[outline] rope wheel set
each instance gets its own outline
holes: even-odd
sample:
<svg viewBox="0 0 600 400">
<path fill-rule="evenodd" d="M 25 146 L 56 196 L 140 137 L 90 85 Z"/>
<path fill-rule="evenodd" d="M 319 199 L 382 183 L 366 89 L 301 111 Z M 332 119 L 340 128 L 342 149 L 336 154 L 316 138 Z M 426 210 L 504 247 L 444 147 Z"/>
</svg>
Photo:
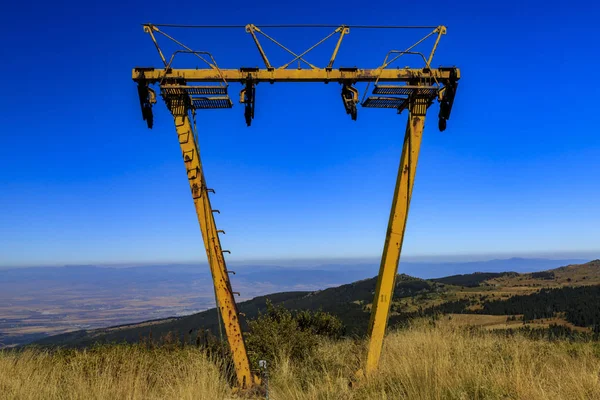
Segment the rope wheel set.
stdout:
<svg viewBox="0 0 600 400">
<path fill-rule="evenodd" d="M 196 124 L 196 111 L 206 109 L 228 109 L 234 106 L 229 94 L 229 83 L 240 83 L 243 87 L 239 95 L 240 103 L 244 105 L 244 116 L 247 126 L 251 126 L 254 117 L 256 85 L 265 82 L 329 83 L 336 82 L 342 85 L 341 95 L 345 111 L 353 120 L 357 120 L 357 107 L 393 109 L 399 114 L 407 109 L 408 117 L 382 257 L 370 316 L 368 350 L 364 371 L 358 371 L 356 375 L 369 377 L 377 368 L 381 353 L 406 226 L 427 110 L 436 100 L 439 104 L 438 125 L 440 131 L 445 130 L 452 108 L 461 72 L 455 67 L 432 68 L 431 63 L 442 36 L 446 34 L 446 26 L 298 25 L 243 25 L 220 26 L 157 24 L 144 24 L 143 28 L 155 45 L 164 67 L 135 67 L 132 72 L 132 78 L 137 84 L 143 118 L 151 129 L 154 122 L 152 107 L 157 101 L 156 93 L 149 85 L 158 85 L 163 99 L 173 118 L 214 284 L 217 307 L 231 351 L 239 389 L 248 389 L 261 384 L 250 365 L 240 325 L 239 316 L 232 288 L 225 259 L 219 235 L 226 233 L 216 227 L 214 213 L 219 211 L 212 208 L 208 194 L 216 191 L 207 187 L 200 157 Z M 161 30 L 161 28 L 214 29 L 244 29 L 251 36 L 264 63 L 264 68 L 221 69 L 210 52 L 194 50 Z M 333 67 L 344 38 L 353 29 L 420 29 L 429 31 L 426 35 L 403 51 L 393 50 L 388 52 L 382 65 L 374 69 Z M 334 28 L 333 32 L 300 54 L 291 51 L 262 30 L 280 28 Z M 306 61 L 304 56 L 324 42 L 337 35 L 338 39 L 327 65 L 321 68 Z M 259 39 L 260 35 L 293 56 L 292 60 L 278 67 L 272 65 Z M 206 68 L 176 69 L 172 67 L 174 59 L 179 54 L 193 55 L 202 61 Z M 418 56 L 423 63 L 417 68 L 390 68 L 391 64 L 404 55 Z M 157 39 L 159 35 L 179 46 L 167 61 Z M 428 55 L 415 51 L 415 47 L 434 37 L 434 42 Z M 355 84 L 367 82 L 367 87 L 361 100 Z M 374 88 L 370 97 L 366 95 L 372 83 Z M 297 61 L 299 68 L 288 68 Z M 301 63 L 308 65 L 307 69 L 301 69 Z"/>
</svg>

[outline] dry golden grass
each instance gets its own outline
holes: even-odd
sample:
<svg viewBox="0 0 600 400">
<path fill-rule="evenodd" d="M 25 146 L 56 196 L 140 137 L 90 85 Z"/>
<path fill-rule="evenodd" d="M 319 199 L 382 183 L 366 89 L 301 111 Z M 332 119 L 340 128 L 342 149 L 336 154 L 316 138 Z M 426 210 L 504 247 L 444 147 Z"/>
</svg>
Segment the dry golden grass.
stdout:
<svg viewBox="0 0 600 400">
<path fill-rule="evenodd" d="M 362 363 L 356 354 L 364 354 L 364 343 L 354 344 L 349 341 L 329 344 L 320 348 L 319 355 L 312 361 L 312 365 L 295 365 L 287 360 L 282 362 L 272 378 L 271 389 L 273 399 L 502 399 L 600 399 L 600 350 L 598 344 L 536 341 L 519 336 L 507 338 L 483 331 L 475 335 L 469 333 L 463 328 L 447 324 L 433 328 L 423 323 L 407 330 L 390 334 L 386 339 L 379 372 L 353 389 L 348 387 L 348 380 Z"/>
<path fill-rule="evenodd" d="M 219 369 L 218 364 L 210 360 L 201 352 L 192 348 L 180 349 L 170 351 L 163 349 L 148 350 L 140 346 L 119 346 L 102 347 L 92 350 L 48 353 L 44 351 L 28 350 L 20 353 L 10 352 L 0 352 L 0 399 L 7 399 L 141 399 L 224 399 L 229 392 L 228 386 Z"/>
<path fill-rule="evenodd" d="M 379 372 L 350 389 L 349 382 L 364 360 L 365 342 L 348 340 L 323 344 L 314 356 L 302 362 L 295 362 L 283 357 L 270 372 L 270 398 L 275 400 L 310 399 L 518 399 L 600 399 L 600 345 L 596 343 L 579 343 L 536 341 L 520 336 L 507 338 L 485 331 L 471 333 L 456 324 L 446 323 L 433 327 L 425 322 L 387 336 Z M 0 399 L 224 399 L 232 395 L 220 366 L 194 348 L 171 350 L 147 350 L 137 346 L 112 346 L 98 350 L 57 353 L 26 351 L 22 353 L 0 352 Z"/>
</svg>

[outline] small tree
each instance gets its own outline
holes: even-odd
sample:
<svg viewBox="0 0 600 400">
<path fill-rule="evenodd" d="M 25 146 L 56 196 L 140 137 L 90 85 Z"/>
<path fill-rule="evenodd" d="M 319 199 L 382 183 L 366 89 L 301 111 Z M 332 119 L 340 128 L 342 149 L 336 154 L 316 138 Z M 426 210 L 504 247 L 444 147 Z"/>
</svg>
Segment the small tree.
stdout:
<svg viewBox="0 0 600 400">
<path fill-rule="evenodd" d="M 344 333 L 345 329 L 341 321 L 336 316 L 320 311 L 313 312 L 309 311 L 299 311 L 293 312 L 280 305 L 275 306 L 267 299 L 267 310 L 265 314 L 261 314 L 256 318 L 248 321 L 249 333 L 245 336 L 249 355 L 253 364 L 257 363 L 259 359 L 265 359 L 271 362 L 276 361 L 280 356 L 298 360 L 304 359 L 313 353 L 321 341 L 325 339 L 339 339 Z"/>
</svg>

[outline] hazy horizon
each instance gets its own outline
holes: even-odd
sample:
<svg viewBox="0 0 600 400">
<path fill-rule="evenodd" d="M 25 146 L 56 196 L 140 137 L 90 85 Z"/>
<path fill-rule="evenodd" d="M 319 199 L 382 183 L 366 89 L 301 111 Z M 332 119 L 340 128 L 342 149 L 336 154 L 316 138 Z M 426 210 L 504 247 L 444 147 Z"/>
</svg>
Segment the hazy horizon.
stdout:
<svg viewBox="0 0 600 400">
<path fill-rule="evenodd" d="M 443 264 L 496 261 L 500 260 L 505 261 L 513 259 L 534 260 L 569 260 L 588 261 L 600 258 L 600 250 L 598 251 L 564 252 L 516 253 L 486 254 L 463 254 L 407 256 L 402 256 L 399 263 L 436 263 Z M 258 265 L 265 266 L 314 268 L 331 264 L 352 265 L 379 263 L 380 257 L 373 256 L 370 257 L 286 258 L 268 258 L 241 260 L 228 260 L 227 264 L 231 266 L 249 266 Z M 13 265 L 0 265 L 0 270 L 27 268 L 54 267 L 68 267 L 87 266 L 121 268 L 152 266 L 180 266 L 184 265 L 197 266 L 209 265 L 206 260 L 157 260 L 156 261 L 134 262 L 93 262 L 89 261 L 69 263 L 48 263 Z"/>
<path fill-rule="evenodd" d="M 401 256 L 401 262 L 409 262 L 413 263 L 424 262 L 446 263 L 461 262 L 482 262 L 494 260 L 505 260 L 514 258 L 525 259 L 568 259 L 591 260 L 600 258 L 600 250 L 585 250 L 569 252 L 539 252 L 521 253 L 517 252 L 509 253 L 487 253 L 431 255 L 413 255 Z M 265 265 L 290 266 L 295 267 L 300 266 L 311 267 L 333 263 L 338 264 L 354 264 L 380 262 L 380 256 L 367 256 L 363 257 L 332 257 L 280 258 L 234 259 L 227 260 L 228 265 L 247 265 L 258 264 Z M 92 261 L 44 263 L 33 264 L 29 263 L 6 265 L 0 265 L 0 270 L 18 268 L 45 267 L 80 266 L 130 267 L 160 265 L 208 265 L 206 260 L 195 259 L 197 260 L 158 260 L 134 262 L 114 262 Z"/>
</svg>

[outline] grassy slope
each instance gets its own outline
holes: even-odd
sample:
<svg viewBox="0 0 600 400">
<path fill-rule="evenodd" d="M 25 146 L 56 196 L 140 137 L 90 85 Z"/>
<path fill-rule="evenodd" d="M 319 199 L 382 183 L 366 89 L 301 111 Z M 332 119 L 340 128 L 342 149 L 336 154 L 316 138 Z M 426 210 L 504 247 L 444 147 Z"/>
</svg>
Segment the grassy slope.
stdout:
<svg viewBox="0 0 600 400">
<path fill-rule="evenodd" d="M 587 342 L 579 343 L 538 341 L 519 336 L 507 338 L 486 331 L 470 332 L 455 325 L 453 321 L 444 320 L 434 327 L 423 321 L 408 329 L 391 333 L 387 336 L 379 371 L 368 380 L 351 389 L 348 383 L 364 362 L 365 342 L 348 340 L 333 343 L 324 342 L 313 355 L 301 363 L 292 361 L 284 355 L 270 371 L 270 395 L 273 400 L 296 399 L 447 399 L 585 399 L 600 398 L 600 348 L 598 343 Z M 219 399 L 232 397 L 221 368 L 195 348 L 147 350 L 138 346 L 107 346 L 91 350 L 79 350 L 49 353 L 37 350 L 27 350 L 22 353 L 0 352 L 0 397 L 26 399 L 113 399 L 117 398 L 140 399 L 174 398 Z"/>
</svg>

